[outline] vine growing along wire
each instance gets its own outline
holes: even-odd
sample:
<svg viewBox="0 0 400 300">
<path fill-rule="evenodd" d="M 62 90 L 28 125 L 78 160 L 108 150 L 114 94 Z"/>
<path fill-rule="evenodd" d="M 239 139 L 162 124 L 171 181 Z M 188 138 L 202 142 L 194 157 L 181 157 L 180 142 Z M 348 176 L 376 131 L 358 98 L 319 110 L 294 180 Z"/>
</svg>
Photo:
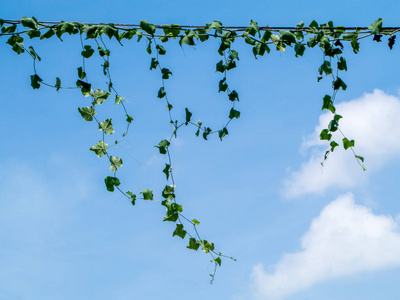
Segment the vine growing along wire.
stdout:
<svg viewBox="0 0 400 300">
<path fill-rule="evenodd" d="M 238 67 L 240 53 L 231 47 L 236 40 L 240 39 L 250 46 L 255 58 L 270 53 L 272 47 L 281 52 L 289 48 L 293 50 L 295 57 L 302 57 L 307 48 L 319 49 L 322 53 L 322 63 L 318 69 L 318 82 L 326 77 L 332 79 L 332 91 L 322 98 L 322 109 L 332 112 L 332 119 L 320 133 L 320 139 L 327 142 L 327 149 L 321 163 L 341 144 L 345 151 L 349 149 L 361 168 L 365 171 L 364 158 L 355 152 L 355 141 L 347 137 L 338 125 L 342 117 L 336 110 L 335 101 L 340 90 L 345 91 L 348 85 L 341 79 L 340 73 L 347 71 L 347 63 L 342 51 L 347 42 L 356 55 L 360 50 L 360 39 L 371 38 L 380 43 L 383 35 L 388 36 L 388 46 L 392 49 L 395 43 L 396 34 L 400 29 L 382 26 L 383 19 L 379 18 L 368 27 L 350 27 L 336 26 L 331 22 L 320 24 L 314 21 L 307 26 L 302 22 L 293 27 L 279 27 L 259 26 L 257 22 L 251 20 L 249 26 L 223 26 L 221 22 L 214 21 L 203 26 L 156 25 L 143 20 L 138 24 L 115 24 L 39 21 L 35 18 L 24 17 L 20 20 L 12 20 L 0 19 L 1 36 L 7 39 L 6 43 L 18 54 L 27 54 L 33 59 L 33 73 L 30 78 L 32 89 L 39 89 L 42 85 L 53 88 L 57 91 L 65 89 L 79 89 L 84 97 L 90 100 L 87 106 L 77 108 L 83 120 L 90 122 L 95 121 L 97 129 L 101 131 L 100 140 L 89 149 L 99 157 L 106 157 L 110 163 L 109 170 L 112 173 L 104 178 L 106 189 L 111 192 L 118 191 L 133 205 L 139 200 L 155 202 L 165 207 L 167 213 L 162 220 L 175 223 L 175 228 L 172 235 L 187 240 L 187 248 L 196 251 L 200 249 L 209 255 L 214 266 L 210 275 L 212 284 L 217 268 L 221 266 L 222 258 L 235 259 L 216 250 L 214 243 L 202 238 L 198 231 L 199 221 L 184 214 L 182 205 L 177 201 L 173 166 L 171 142 L 183 128 L 193 127 L 195 136 L 208 140 L 214 133 L 221 141 L 229 134 L 228 128 L 232 120 L 239 119 L 241 114 L 237 107 L 239 100 L 239 94 L 229 83 L 229 71 Z M 112 148 L 125 140 L 134 119 L 128 110 L 128 103 L 124 97 L 118 93 L 111 76 L 110 51 L 104 37 L 117 40 L 120 45 L 135 38 L 138 43 L 144 41 L 145 50 L 150 56 L 149 69 L 159 72 L 161 80 L 156 97 L 165 101 L 166 109 L 171 130 L 169 138 L 160 141 L 154 145 L 160 154 L 166 156 L 166 163 L 160 169 L 165 176 L 167 182 L 159 198 L 155 196 L 152 189 L 148 188 L 133 192 L 127 187 L 123 188 L 121 180 L 117 177 L 118 171 L 123 165 L 122 158 L 112 155 Z M 210 39 L 219 39 L 219 47 L 217 51 L 221 58 L 216 64 L 215 71 L 221 73 L 222 78 L 218 82 L 218 93 L 225 93 L 231 109 L 227 112 L 225 125 L 221 128 L 214 130 L 200 121 L 193 122 L 190 107 L 185 107 L 185 118 L 180 120 L 175 117 L 172 98 L 168 92 L 167 82 L 173 75 L 172 71 L 163 64 L 162 57 L 168 53 L 163 45 L 169 42 L 178 42 L 180 46 L 194 46 Z M 39 41 L 57 37 L 61 42 L 64 34 L 75 35 L 80 39 L 82 63 L 77 70 L 77 80 L 74 86 L 63 85 L 60 77 L 56 77 L 53 84 L 42 79 L 43 75 L 37 73 L 37 64 L 42 59 L 32 46 Z M 110 138 L 115 134 L 112 118 L 100 119 L 96 113 L 109 98 L 114 97 L 114 104 L 121 106 L 121 114 L 126 123 L 126 130 L 111 145 Z M 107 80 L 105 88 L 93 87 L 86 70 L 86 63 L 96 52 L 102 59 L 102 71 Z M 331 135 L 337 131 L 343 136 L 341 141 L 334 140 Z"/>
</svg>

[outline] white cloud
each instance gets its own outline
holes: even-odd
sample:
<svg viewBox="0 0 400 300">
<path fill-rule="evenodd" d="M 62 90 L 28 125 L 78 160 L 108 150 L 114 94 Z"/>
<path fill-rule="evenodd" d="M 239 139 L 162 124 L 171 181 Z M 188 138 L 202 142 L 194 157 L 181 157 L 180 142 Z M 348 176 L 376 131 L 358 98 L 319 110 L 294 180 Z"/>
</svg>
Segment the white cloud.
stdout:
<svg viewBox="0 0 400 300">
<path fill-rule="evenodd" d="M 353 195 L 349 193 L 338 198 L 324 208 L 320 215 L 313 220 L 309 230 L 302 238 L 302 250 L 298 252 L 284 255 L 275 267 L 275 272 L 271 273 L 265 272 L 261 264 L 253 268 L 253 278 L 255 290 L 255 297 L 259 299 L 281 299 L 297 292 L 308 288 L 316 283 L 332 278 L 369 271 L 374 271 L 396 266 L 400 266 L 400 234 L 398 230 L 398 224 L 389 216 L 375 215 L 368 208 L 354 204 Z"/>
<path fill-rule="evenodd" d="M 322 129 L 326 128 L 332 117 L 332 113 L 325 113 L 320 116 L 319 123 L 316 127 L 314 133 L 305 139 L 302 146 L 303 150 L 311 150 L 311 154 L 307 162 L 303 163 L 299 170 L 291 172 L 285 183 L 284 195 L 288 197 L 294 197 L 305 194 L 312 193 L 322 194 L 329 187 L 347 188 L 352 187 L 366 179 L 370 172 L 379 168 L 383 165 L 400 156 L 400 103 L 399 98 L 386 94 L 382 91 L 376 89 L 372 94 L 365 94 L 358 99 L 337 104 L 337 113 L 343 116 L 339 123 L 342 131 L 348 138 L 356 140 L 354 149 L 358 155 L 365 157 L 366 161 L 367 172 L 362 172 L 350 150 L 345 151 L 341 147 L 337 147 L 322 167 L 320 164 L 329 145 L 324 141 L 319 141 L 319 135 Z M 334 134 L 335 141 L 341 141 L 342 137 L 338 132 Z"/>
</svg>

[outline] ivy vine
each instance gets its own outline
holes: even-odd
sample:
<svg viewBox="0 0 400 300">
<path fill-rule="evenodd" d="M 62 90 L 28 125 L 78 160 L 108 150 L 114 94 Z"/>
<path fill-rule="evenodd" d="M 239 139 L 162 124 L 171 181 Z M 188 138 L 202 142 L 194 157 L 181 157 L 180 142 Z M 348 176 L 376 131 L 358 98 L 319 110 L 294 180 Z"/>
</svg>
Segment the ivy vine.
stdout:
<svg viewBox="0 0 400 300">
<path fill-rule="evenodd" d="M 316 48 L 322 51 L 322 63 L 318 69 L 318 81 L 331 76 L 333 90 L 322 98 L 322 109 L 332 112 L 332 119 L 320 133 L 320 138 L 329 144 L 321 163 L 341 144 L 345 150 L 350 149 L 361 168 L 365 171 L 364 158 L 355 152 L 355 141 L 347 137 L 338 126 L 342 116 L 337 113 L 335 102 L 338 92 L 348 87 L 339 75 L 347 70 L 347 64 L 343 54 L 344 44 L 348 43 L 356 55 L 360 50 L 360 40 L 371 37 L 377 42 L 381 42 L 382 36 L 388 36 L 388 46 L 392 49 L 395 43 L 396 35 L 400 28 L 383 28 L 383 19 L 379 18 L 368 27 L 350 27 L 336 26 L 331 22 L 320 24 L 314 21 L 306 27 L 303 21 L 294 27 L 260 27 L 257 22 L 251 20 L 249 26 L 239 27 L 223 26 L 221 22 L 215 21 L 204 26 L 156 25 L 143 20 L 138 24 L 101 24 L 74 22 L 43 22 L 33 18 L 24 17 L 20 20 L 0 20 L 1 36 L 7 38 L 6 43 L 18 54 L 27 53 L 33 60 L 33 74 L 30 78 L 32 89 L 39 89 L 42 85 L 53 88 L 57 91 L 64 89 L 80 89 L 82 95 L 90 100 L 89 106 L 77 108 L 83 120 L 90 122 L 95 121 L 101 134 L 100 140 L 89 149 L 99 157 L 106 157 L 109 161 L 111 175 L 105 177 L 105 188 L 111 192 L 117 190 L 134 205 L 139 200 L 155 202 L 165 207 L 166 213 L 163 220 L 175 223 L 175 228 L 172 235 L 183 239 L 188 238 L 187 248 L 196 251 L 200 249 L 209 254 L 214 265 L 213 271 L 210 275 L 212 284 L 217 269 L 221 264 L 223 258 L 235 259 L 216 250 L 214 243 L 202 238 L 198 231 L 199 221 L 183 215 L 183 206 L 177 202 L 171 152 L 171 142 L 182 128 L 190 126 L 194 128 L 194 135 L 205 140 L 216 133 L 221 141 L 228 133 L 228 127 L 232 120 L 239 119 L 241 114 L 236 107 L 239 101 L 239 93 L 229 85 L 228 72 L 237 67 L 239 60 L 239 53 L 231 47 L 236 39 L 240 39 L 250 46 L 255 58 L 270 53 L 272 47 L 283 53 L 287 48 L 293 49 L 295 57 L 302 57 L 307 48 Z M 167 183 L 163 189 L 160 197 L 155 197 L 152 189 L 145 189 L 137 193 L 122 188 L 120 180 L 117 176 L 118 169 L 124 165 L 121 157 L 112 156 L 112 147 L 123 142 L 134 119 L 127 111 L 128 102 L 116 91 L 110 71 L 110 50 L 107 46 L 104 37 L 117 40 L 121 44 L 135 38 L 138 43 L 145 41 L 145 50 L 151 56 L 149 69 L 159 72 L 161 79 L 156 97 L 165 101 L 170 124 L 173 128 L 169 138 L 159 141 L 155 146 L 161 155 L 166 156 L 166 163 L 159 169 L 164 173 Z M 186 107 L 183 121 L 176 119 L 173 114 L 173 105 L 168 92 L 167 82 L 174 73 L 162 63 L 162 57 L 166 55 L 167 51 L 163 44 L 176 40 L 182 48 L 184 44 L 190 46 L 205 42 L 211 38 L 219 39 L 219 47 L 217 51 L 221 58 L 216 64 L 216 70 L 222 76 L 218 83 L 218 92 L 226 93 L 230 106 L 225 125 L 221 128 L 214 130 L 199 121 L 192 122 L 192 112 Z M 77 70 L 77 80 L 74 86 L 65 86 L 59 77 L 55 77 L 54 84 L 44 81 L 38 73 L 36 67 L 41 58 L 32 45 L 26 46 L 27 41 L 48 39 L 57 37 L 61 42 L 64 34 L 79 36 L 81 47 L 82 64 Z M 115 98 L 114 104 L 121 106 L 122 115 L 126 122 L 126 130 L 111 145 L 109 137 L 115 134 L 111 118 L 101 119 L 97 118 L 97 111 L 111 96 Z M 97 53 L 102 59 L 102 71 L 107 81 L 106 89 L 93 87 L 88 78 L 85 62 Z M 342 141 L 332 140 L 332 134 L 337 131 L 342 135 Z M 87 44 L 91 39 L 92 45 Z"/>
</svg>

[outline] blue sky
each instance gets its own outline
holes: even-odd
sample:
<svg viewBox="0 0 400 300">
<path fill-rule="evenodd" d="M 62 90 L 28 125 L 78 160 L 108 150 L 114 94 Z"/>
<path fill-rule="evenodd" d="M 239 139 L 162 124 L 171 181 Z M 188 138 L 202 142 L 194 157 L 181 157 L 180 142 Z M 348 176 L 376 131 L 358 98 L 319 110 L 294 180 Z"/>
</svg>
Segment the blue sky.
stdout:
<svg viewBox="0 0 400 300">
<path fill-rule="evenodd" d="M 363 172 L 348 152 L 336 151 L 321 169 L 319 163 L 327 146 L 318 142 L 318 133 L 330 117 L 321 111 L 322 97 L 331 90 L 329 78 L 317 83 L 317 71 L 323 59 L 318 49 L 307 51 L 303 58 L 295 58 L 291 48 L 284 53 L 275 52 L 255 60 L 249 47 L 240 41 L 234 42 L 240 58 L 237 69 L 230 71 L 229 82 L 239 92 L 241 117 L 230 125 L 229 134 L 222 142 L 215 136 L 207 142 L 194 136 L 195 128 L 185 127 L 171 147 L 177 196 L 187 216 L 200 220 L 200 234 L 215 243 L 218 250 L 235 257 L 237 262 L 224 260 L 213 285 L 208 284 L 213 267 L 208 256 L 185 249 L 187 242 L 171 236 L 174 226 L 162 220 L 165 210 L 158 204 L 140 201 L 133 207 L 120 194 L 107 192 L 102 181 L 109 175 L 107 159 L 97 157 L 88 149 L 101 138 L 94 123 L 84 122 L 76 109 L 88 104 L 78 91 L 31 90 L 32 61 L 28 55 L 17 55 L 2 41 L 0 84 L 2 91 L 0 130 L 2 137 L 0 176 L 0 299 L 194 299 L 308 299 L 398 299 L 400 272 L 399 193 L 397 176 L 400 165 L 400 127 L 397 120 L 400 113 L 398 44 L 391 52 L 386 44 L 363 40 L 359 54 L 354 55 L 348 46 L 345 52 L 349 69 L 342 77 L 349 87 L 337 97 L 337 110 L 343 117 L 341 128 L 356 141 L 356 151 L 365 157 L 367 170 Z M 225 25 L 247 25 L 251 18 L 261 25 L 294 26 L 302 20 L 307 24 L 314 19 L 321 23 L 331 20 L 337 25 L 367 26 L 381 16 L 385 26 L 396 26 L 399 2 L 387 1 L 377 7 L 375 1 L 337 1 L 333 4 L 319 1 L 249 2 L 245 4 L 231 1 L 112 1 L 61 2 L 53 1 L 4 1 L 0 3 L 1 19 L 19 19 L 24 16 L 35 16 L 38 20 L 97 22 L 139 23 L 141 19 L 160 24 L 200 25 L 218 19 Z M 130 102 L 128 109 L 135 120 L 126 142 L 115 148 L 115 154 L 125 161 L 119 175 L 125 188 L 137 192 L 149 187 L 157 194 L 166 181 L 162 171 L 166 160 L 153 146 L 171 133 L 164 105 L 156 96 L 160 85 L 159 73 L 149 70 L 150 57 L 145 51 L 146 44 L 132 41 L 121 47 L 111 41 L 111 69 L 116 90 Z M 220 74 L 215 72 L 215 65 L 220 59 L 217 42 L 211 41 L 192 48 L 166 43 L 167 53 L 161 62 L 174 73 L 166 83 L 176 118 L 184 118 L 184 108 L 189 107 L 195 120 L 202 120 L 214 129 L 223 125 L 230 107 L 225 95 L 217 93 Z M 40 77 L 51 82 L 58 76 L 73 86 L 81 60 L 79 39 L 65 36 L 63 43 L 54 39 L 33 44 L 43 61 L 37 65 Z M 98 86 L 105 85 L 98 59 L 88 61 L 89 75 Z M 110 102 L 99 115 L 119 114 Z M 122 124 L 114 126 L 121 131 Z"/>
</svg>

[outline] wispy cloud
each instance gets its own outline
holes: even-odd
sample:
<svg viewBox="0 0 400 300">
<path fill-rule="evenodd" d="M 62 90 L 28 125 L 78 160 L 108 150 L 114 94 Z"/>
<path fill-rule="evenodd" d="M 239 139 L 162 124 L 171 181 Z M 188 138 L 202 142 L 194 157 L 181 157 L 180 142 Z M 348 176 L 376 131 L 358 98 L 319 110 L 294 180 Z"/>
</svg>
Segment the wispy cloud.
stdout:
<svg viewBox="0 0 400 300">
<path fill-rule="evenodd" d="M 389 216 L 376 215 L 367 208 L 354 203 L 353 195 L 349 193 L 339 197 L 324 208 L 320 215 L 313 220 L 308 231 L 302 238 L 302 250 L 296 253 L 284 254 L 272 273 L 266 272 L 261 264 L 254 267 L 252 273 L 255 290 L 255 298 L 260 299 L 282 299 L 301 290 L 308 288 L 318 282 L 337 277 L 369 271 L 374 271 L 396 266 L 400 266 L 400 235 L 397 222 Z"/>
<path fill-rule="evenodd" d="M 378 89 L 370 94 L 365 94 L 359 98 L 348 102 L 344 102 L 337 105 L 337 113 L 344 117 L 340 122 L 340 127 L 347 137 L 355 140 L 355 151 L 366 159 L 367 172 L 361 174 L 360 169 L 350 150 L 346 151 L 337 147 L 335 151 L 324 164 L 324 168 L 320 164 L 328 145 L 323 141 L 319 141 L 319 135 L 322 129 L 326 128 L 332 117 L 331 113 L 325 113 L 320 116 L 319 123 L 312 134 L 304 140 L 302 148 L 311 152 L 307 161 L 302 164 L 299 170 L 291 172 L 284 184 L 284 195 L 288 197 L 294 197 L 310 193 L 323 194 L 325 190 L 331 187 L 342 188 L 350 188 L 366 179 L 369 173 L 396 158 L 400 157 L 400 103 L 399 98 L 386 94 Z M 342 137 L 339 133 L 335 133 L 334 139 L 341 142 Z"/>
</svg>

